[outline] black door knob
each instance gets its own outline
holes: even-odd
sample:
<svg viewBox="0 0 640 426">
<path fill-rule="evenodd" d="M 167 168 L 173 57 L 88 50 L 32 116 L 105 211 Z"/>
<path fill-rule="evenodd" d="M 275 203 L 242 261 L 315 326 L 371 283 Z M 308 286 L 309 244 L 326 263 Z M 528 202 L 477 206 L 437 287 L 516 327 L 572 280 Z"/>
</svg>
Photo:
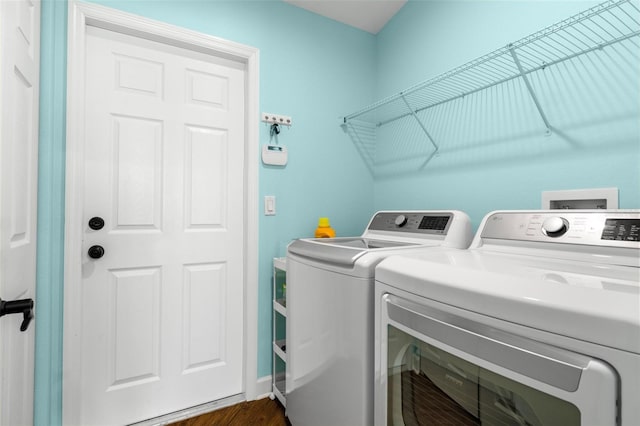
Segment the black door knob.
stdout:
<svg viewBox="0 0 640 426">
<path fill-rule="evenodd" d="M 100 217 L 92 217 L 89 221 L 88 226 L 93 230 L 99 230 L 103 228 L 105 223 L 103 219 Z"/>
<path fill-rule="evenodd" d="M 88 254 L 90 258 L 94 259 L 98 259 L 104 256 L 105 251 L 103 247 L 99 245 L 92 245 L 88 250 Z"/>
</svg>

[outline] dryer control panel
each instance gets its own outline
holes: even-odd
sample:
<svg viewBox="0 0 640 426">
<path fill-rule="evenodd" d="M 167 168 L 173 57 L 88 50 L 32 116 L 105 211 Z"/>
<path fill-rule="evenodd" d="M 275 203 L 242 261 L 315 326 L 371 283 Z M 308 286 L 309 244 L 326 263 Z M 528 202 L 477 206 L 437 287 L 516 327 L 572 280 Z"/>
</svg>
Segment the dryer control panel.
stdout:
<svg viewBox="0 0 640 426">
<path fill-rule="evenodd" d="M 481 238 L 486 239 L 494 239 L 551 242 L 571 244 L 640 248 L 640 211 L 634 210 L 595 211 L 554 211 L 525 212 L 515 211 L 494 212 L 486 217 L 481 228 Z"/>
<path fill-rule="evenodd" d="M 366 230 L 375 231 L 384 231 L 416 233 L 446 235 L 454 218 L 454 212 L 424 212 L 411 211 L 407 212 L 379 212 L 374 215 Z"/>
<path fill-rule="evenodd" d="M 634 241 L 640 241 L 639 237 L 640 235 L 640 219 L 625 219 L 607 218 L 605 224 L 601 238 L 603 240 Z"/>
</svg>

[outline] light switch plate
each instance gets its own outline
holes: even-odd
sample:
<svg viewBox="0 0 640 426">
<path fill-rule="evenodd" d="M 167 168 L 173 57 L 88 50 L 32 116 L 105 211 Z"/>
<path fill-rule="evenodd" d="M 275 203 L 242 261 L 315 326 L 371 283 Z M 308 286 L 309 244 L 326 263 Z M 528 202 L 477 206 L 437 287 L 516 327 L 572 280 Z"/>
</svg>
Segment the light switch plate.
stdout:
<svg viewBox="0 0 640 426">
<path fill-rule="evenodd" d="M 276 213 L 276 200 L 275 196 L 271 195 L 269 196 L 265 196 L 264 199 L 264 214 L 267 215 L 275 215 Z"/>
</svg>

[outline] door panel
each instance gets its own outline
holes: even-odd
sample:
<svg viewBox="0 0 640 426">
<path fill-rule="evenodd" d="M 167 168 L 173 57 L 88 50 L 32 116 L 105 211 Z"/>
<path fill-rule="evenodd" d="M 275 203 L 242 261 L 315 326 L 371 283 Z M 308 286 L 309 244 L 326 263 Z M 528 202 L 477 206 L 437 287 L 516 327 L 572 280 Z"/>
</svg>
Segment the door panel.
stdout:
<svg viewBox="0 0 640 426">
<path fill-rule="evenodd" d="M 20 299 L 35 299 L 36 279 L 36 249 L 38 133 L 40 1 L 0 1 L 0 298 L 5 301 Z M 19 313 L 3 316 L 0 320 L 0 426 L 32 424 L 33 418 L 34 341 L 35 335 L 35 325 L 33 320 L 25 332 L 20 331 L 23 315 Z"/>
<path fill-rule="evenodd" d="M 84 222 L 76 225 L 85 230 L 82 260 L 82 414 L 79 421 L 84 424 L 120 424 L 143 420 L 243 392 L 243 313 L 244 69 L 216 58 L 91 27 L 87 33 L 87 79 L 86 102 Z M 92 245 L 103 245 L 106 254 L 100 259 L 90 259 L 85 253 Z M 102 230 L 90 230 L 86 223 L 93 216 L 103 217 L 106 225 Z"/>
<path fill-rule="evenodd" d="M 162 208 L 162 174 L 163 122 L 142 118 L 117 116 L 112 118 L 114 127 L 114 146 L 113 171 L 114 177 L 112 181 L 113 187 L 115 215 L 115 226 L 119 229 L 138 230 L 143 228 L 160 229 Z"/>
<path fill-rule="evenodd" d="M 202 265 L 185 265 L 184 272 L 184 291 L 183 296 L 185 317 L 183 333 L 186 337 L 183 348 L 184 372 L 189 373 L 196 372 L 201 369 L 212 367 L 224 362 L 226 357 L 223 337 L 225 328 L 226 308 L 223 302 L 225 298 L 226 264 L 204 264 Z"/>
<path fill-rule="evenodd" d="M 141 268 L 143 269 L 111 270 L 108 283 L 109 289 L 109 295 L 110 317 L 113 318 L 107 348 L 111 353 L 109 357 L 112 361 L 108 391 L 113 391 L 120 387 L 127 386 L 159 380 L 160 376 L 159 366 L 160 352 L 160 296 L 159 292 L 161 272 L 159 268 Z"/>
<path fill-rule="evenodd" d="M 186 128 L 187 158 L 185 170 L 186 188 L 185 193 L 186 197 L 185 201 L 187 222 L 186 229 L 220 228 L 224 227 L 224 202 L 226 198 L 227 176 L 227 144 L 228 134 L 224 131 L 216 129 L 194 128 Z"/>
</svg>

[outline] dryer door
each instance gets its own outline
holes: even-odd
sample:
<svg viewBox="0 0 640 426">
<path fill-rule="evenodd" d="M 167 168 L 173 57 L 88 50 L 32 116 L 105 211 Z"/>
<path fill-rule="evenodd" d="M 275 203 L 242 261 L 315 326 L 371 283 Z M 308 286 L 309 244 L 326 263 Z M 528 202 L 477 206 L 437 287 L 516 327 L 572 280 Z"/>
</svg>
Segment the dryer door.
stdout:
<svg viewBox="0 0 640 426">
<path fill-rule="evenodd" d="M 618 391 L 617 375 L 609 365 L 601 361 L 499 330 L 429 305 L 429 301 L 421 299 L 419 304 L 386 293 L 382 298 L 380 329 L 380 354 L 381 366 L 387 365 L 387 375 L 377 384 L 376 401 L 387 409 L 376 411 L 376 424 L 403 425 L 451 424 L 462 425 L 495 425 L 568 426 L 616 424 Z"/>
</svg>

